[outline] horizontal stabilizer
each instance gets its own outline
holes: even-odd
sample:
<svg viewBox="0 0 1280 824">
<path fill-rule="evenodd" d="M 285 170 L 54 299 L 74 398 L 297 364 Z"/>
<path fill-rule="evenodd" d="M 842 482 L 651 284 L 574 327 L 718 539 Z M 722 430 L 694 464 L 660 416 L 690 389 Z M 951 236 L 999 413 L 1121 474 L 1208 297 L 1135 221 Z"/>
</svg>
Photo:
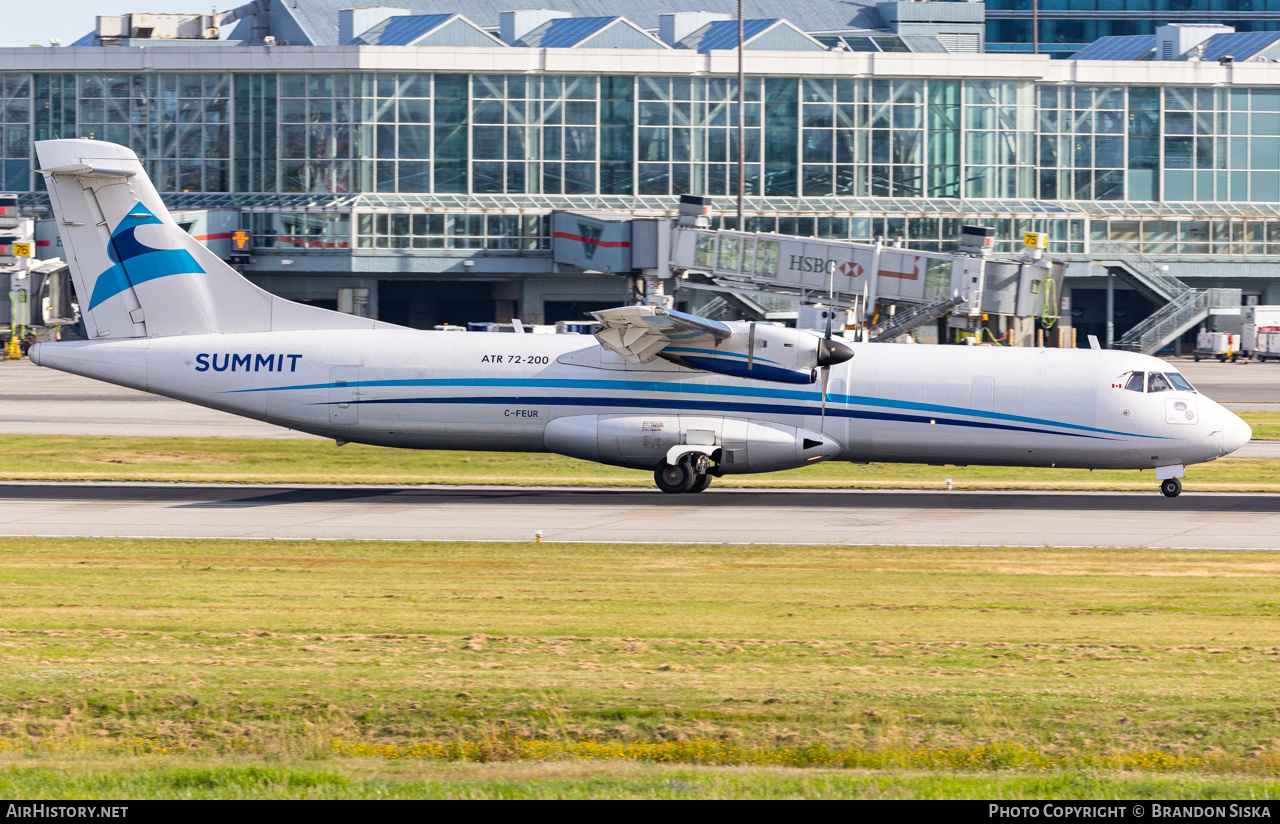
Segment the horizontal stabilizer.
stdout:
<svg viewBox="0 0 1280 824">
<path fill-rule="evenodd" d="M 87 164 L 79 163 L 72 163 L 45 169 L 37 169 L 37 173 L 53 175 L 60 178 L 64 177 L 92 179 L 120 179 L 133 177 L 138 174 L 137 170 L 127 169 L 95 167 Z"/>
</svg>

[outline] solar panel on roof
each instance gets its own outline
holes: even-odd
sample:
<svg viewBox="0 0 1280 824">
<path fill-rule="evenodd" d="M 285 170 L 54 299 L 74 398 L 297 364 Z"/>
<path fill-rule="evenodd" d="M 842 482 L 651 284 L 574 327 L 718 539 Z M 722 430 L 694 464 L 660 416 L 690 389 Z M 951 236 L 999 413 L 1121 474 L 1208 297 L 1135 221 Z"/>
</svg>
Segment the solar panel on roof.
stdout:
<svg viewBox="0 0 1280 824">
<path fill-rule="evenodd" d="M 565 48 L 575 46 L 583 40 L 620 18 L 616 17 L 591 17 L 589 18 L 562 18 L 550 21 L 538 34 L 532 33 L 521 41 L 526 45 L 545 48 Z"/>
<path fill-rule="evenodd" d="M 697 47 L 698 53 L 706 53 L 712 50 L 731 50 L 736 48 L 738 44 L 738 22 L 734 20 L 723 20 L 713 22 L 699 41 Z M 743 20 L 743 36 L 744 44 L 760 34 L 778 22 L 778 19 Z"/>
<path fill-rule="evenodd" d="M 437 14 L 435 15 L 408 15 L 392 17 L 356 38 L 356 42 L 369 45 L 386 46 L 401 46 L 411 44 L 457 15 L 451 14 Z"/>
<path fill-rule="evenodd" d="M 1146 56 L 1156 48 L 1156 35 L 1136 35 L 1134 36 L 1115 36 L 1103 37 L 1075 53 L 1070 59 L 1077 60 L 1136 60 Z"/>
<path fill-rule="evenodd" d="M 1205 42 L 1202 58 L 1211 61 L 1229 55 L 1238 60 L 1245 60 L 1255 55 L 1280 39 L 1280 32 L 1254 32 L 1250 33 L 1226 33 L 1215 35 Z"/>
</svg>

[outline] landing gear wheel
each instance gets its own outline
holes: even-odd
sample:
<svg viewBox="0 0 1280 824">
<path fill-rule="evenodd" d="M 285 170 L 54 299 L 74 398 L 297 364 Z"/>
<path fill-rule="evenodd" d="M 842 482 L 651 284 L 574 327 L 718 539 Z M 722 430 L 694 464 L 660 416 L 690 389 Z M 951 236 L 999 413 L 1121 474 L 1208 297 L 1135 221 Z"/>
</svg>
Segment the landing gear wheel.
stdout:
<svg viewBox="0 0 1280 824">
<path fill-rule="evenodd" d="M 709 472 L 700 474 L 689 491 L 691 493 L 699 493 L 705 491 L 711 484 L 713 476 Z"/>
<path fill-rule="evenodd" d="M 1170 478 L 1161 482 L 1161 491 L 1164 496 L 1173 498 L 1179 496 L 1182 490 L 1182 486 L 1181 481 L 1177 478 Z"/>
<path fill-rule="evenodd" d="M 681 461 L 674 465 L 669 464 L 664 459 L 655 470 L 655 482 L 659 489 L 665 493 L 672 494 L 681 494 L 691 491 L 698 480 L 698 475 L 692 466 L 687 462 Z"/>
</svg>

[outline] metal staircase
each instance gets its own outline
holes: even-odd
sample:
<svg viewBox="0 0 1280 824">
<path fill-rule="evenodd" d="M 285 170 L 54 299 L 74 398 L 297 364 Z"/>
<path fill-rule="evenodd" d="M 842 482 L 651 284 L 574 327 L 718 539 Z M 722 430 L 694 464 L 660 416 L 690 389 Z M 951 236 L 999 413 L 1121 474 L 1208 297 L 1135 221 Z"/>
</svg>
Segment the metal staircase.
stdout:
<svg viewBox="0 0 1280 824">
<path fill-rule="evenodd" d="M 943 300 L 916 306 L 905 312 L 887 317 L 868 330 L 870 341 L 877 342 L 891 340 L 923 324 L 937 319 L 947 314 L 954 308 L 965 301 L 963 297 L 956 296 Z"/>
<path fill-rule="evenodd" d="M 725 306 L 716 306 L 714 310 L 717 314 L 706 316 L 726 318 L 732 314 L 732 310 L 736 310 L 742 319 L 761 321 L 765 320 L 769 309 L 760 300 L 766 296 L 751 294 L 745 290 L 732 289 L 718 279 L 709 275 L 690 272 L 686 284 L 695 288 L 699 286 L 714 288 L 718 297 L 724 302 Z"/>
<path fill-rule="evenodd" d="M 1156 312 L 1124 334 L 1115 344 L 1116 348 L 1150 354 L 1154 354 L 1205 319 L 1212 309 L 1220 307 L 1238 307 L 1241 302 L 1241 289 L 1195 289 L 1174 277 L 1132 245 L 1121 242 L 1095 243 L 1096 262 L 1154 302 L 1163 304 Z"/>
<path fill-rule="evenodd" d="M 1166 271 L 1132 245 L 1121 242 L 1096 243 L 1097 263 L 1123 279 L 1154 302 L 1165 303 L 1173 301 L 1192 289 Z"/>
<path fill-rule="evenodd" d="M 1219 288 L 1215 289 L 1194 289 L 1188 288 L 1186 292 L 1162 307 L 1141 323 L 1131 329 L 1116 342 L 1116 347 L 1146 354 L 1153 354 L 1204 320 L 1212 309 L 1220 307 L 1238 307 L 1241 302 L 1242 293 L 1240 289 Z"/>
<path fill-rule="evenodd" d="M 731 316 L 731 305 L 721 296 L 715 295 L 698 309 L 697 313 L 703 317 L 714 319 L 733 319 Z"/>
</svg>

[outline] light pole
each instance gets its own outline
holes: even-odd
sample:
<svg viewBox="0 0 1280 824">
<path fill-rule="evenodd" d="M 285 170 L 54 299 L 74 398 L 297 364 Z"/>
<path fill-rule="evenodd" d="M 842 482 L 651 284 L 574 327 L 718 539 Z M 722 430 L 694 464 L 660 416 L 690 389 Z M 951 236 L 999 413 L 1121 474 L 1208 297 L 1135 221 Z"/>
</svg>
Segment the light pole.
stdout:
<svg viewBox="0 0 1280 824">
<path fill-rule="evenodd" d="M 1039 4 L 1039 0 L 1032 0 L 1032 26 L 1033 54 L 1039 54 L 1038 28 L 1039 18 L 1038 16 Z"/>
<path fill-rule="evenodd" d="M 737 220 L 736 229 L 740 232 L 745 231 L 744 220 L 744 197 L 745 191 L 744 168 L 744 128 L 745 106 L 744 73 L 743 57 L 744 37 L 743 0 L 737 0 L 737 11 L 738 40 L 737 47 L 737 156 L 736 160 L 737 172 Z"/>
</svg>

